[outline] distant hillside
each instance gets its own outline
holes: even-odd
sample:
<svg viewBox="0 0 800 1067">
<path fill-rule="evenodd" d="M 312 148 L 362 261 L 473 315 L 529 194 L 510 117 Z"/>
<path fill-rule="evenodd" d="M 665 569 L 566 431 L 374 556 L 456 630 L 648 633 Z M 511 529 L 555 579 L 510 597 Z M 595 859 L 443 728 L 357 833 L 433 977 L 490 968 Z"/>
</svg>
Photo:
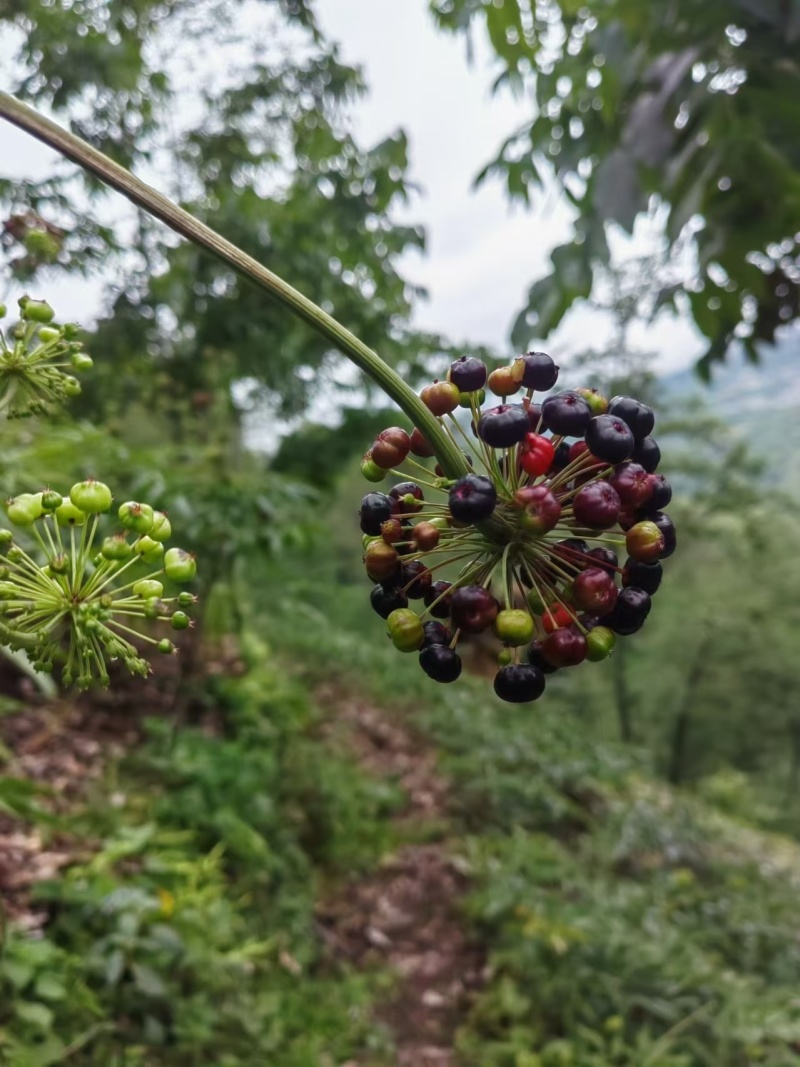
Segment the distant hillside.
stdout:
<svg viewBox="0 0 800 1067">
<path fill-rule="evenodd" d="M 731 425 L 740 434 L 747 437 L 754 452 L 768 461 L 768 476 L 773 483 L 785 489 L 800 488 L 800 329 L 788 332 L 776 346 L 763 346 L 761 363 L 754 365 L 747 361 L 741 349 L 733 352 L 725 364 L 715 369 L 712 384 L 705 386 L 691 368 L 666 376 L 662 382 L 668 400 L 677 400 L 689 396 L 701 396 L 712 411 Z"/>
</svg>

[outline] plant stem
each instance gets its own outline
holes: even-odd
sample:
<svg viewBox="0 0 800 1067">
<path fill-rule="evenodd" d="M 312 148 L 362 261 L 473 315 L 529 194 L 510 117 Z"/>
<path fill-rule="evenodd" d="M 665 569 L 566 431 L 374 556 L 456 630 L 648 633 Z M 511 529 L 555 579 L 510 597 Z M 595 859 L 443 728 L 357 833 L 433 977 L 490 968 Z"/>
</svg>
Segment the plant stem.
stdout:
<svg viewBox="0 0 800 1067">
<path fill-rule="evenodd" d="M 443 469 L 449 478 L 460 478 L 469 472 L 461 453 L 414 391 L 377 354 L 337 321 L 282 279 L 209 227 L 86 142 L 7 93 L 0 91 L 0 116 L 30 134 L 73 161 L 188 240 L 212 253 L 238 273 L 249 279 L 325 337 L 393 399 L 432 446 Z"/>
</svg>

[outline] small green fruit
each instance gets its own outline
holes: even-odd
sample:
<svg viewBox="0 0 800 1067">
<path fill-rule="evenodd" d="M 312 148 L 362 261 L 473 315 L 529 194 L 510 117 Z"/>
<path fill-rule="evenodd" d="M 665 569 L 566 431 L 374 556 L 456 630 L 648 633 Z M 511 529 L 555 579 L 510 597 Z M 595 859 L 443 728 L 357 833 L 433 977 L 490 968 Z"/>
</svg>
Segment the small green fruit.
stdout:
<svg viewBox="0 0 800 1067">
<path fill-rule="evenodd" d="M 134 545 L 134 550 L 142 559 L 145 563 L 156 563 L 160 561 L 164 553 L 164 547 L 162 543 L 153 539 L 149 535 L 145 535 L 137 539 Z"/>
<path fill-rule="evenodd" d="M 134 584 L 133 589 L 133 593 L 143 599 L 148 599 L 153 597 L 160 598 L 163 594 L 164 588 L 162 583 L 155 579 L 143 579 Z"/>
<path fill-rule="evenodd" d="M 154 525 L 155 517 L 154 510 L 147 504 L 135 502 L 126 502 L 119 507 L 118 516 L 123 527 L 138 534 L 148 534 Z"/>
<path fill-rule="evenodd" d="M 400 651 L 409 653 L 419 650 L 424 640 L 424 630 L 422 622 L 412 609 L 399 608 L 390 613 L 387 619 L 387 627 L 388 633 L 395 647 Z"/>
<path fill-rule="evenodd" d="M 44 301 L 37 300 L 33 300 L 27 297 L 22 297 L 19 302 L 22 318 L 28 321 L 46 324 L 52 321 L 55 313 L 51 306 Z"/>
<path fill-rule="evenodd" d="M 154 514 L 153 525 L 149 532 L 149 536 L 155 540 L 160 542 L 164 542 L 168 540 L 172 533 L 171 524 L 166 514 L 157 510 Z"/>
<path fill-rule="evenodd" d="M 105 513 L 111 508 L 112 496 L 110 488 L 106 484 L 91 478 L 89 478 L 72 486 L 69 492 L 69 496 L 73 505 L 87 514 L 95 515 Z"/>
<path fill-rule="evenodd" d="M 182 611 L 175 611 L 171 618 L 171 624 L 173 629 L 178 630 L 185 630 L 191 626 L 191 620 L 187 614 Z"/>
<path fill-rule="evenodd" d="M 514 647 L 520 646 L 528 643 L 532 640 L 534 632 L 534 625 L 532 617 L 526 611 L 519 609 L 501 610 L 497 615 L 493 624 L 493 629 L 496 635 L 505 643 Z"/>
<path fill-rule="evenodd" d="M 598 662 L 608 657 L 615 647 L 616 639 L 615 633 L 606 627 L 598 626 L 586 634 L 587 654 L 587 659 L 592 662 Z"/>
<path fill-rule="evenodd" d="M 129 559 L 133 554 L 133 549 L 131 545 L 127 543 L 124 535 L 117 535 L 106 537 L 102 544 L 101 553 L 104 558 L 111 561 L 123 562 Z"/>
<path fill-rule="evenodd" d="M 21 494 L 15 498 L 7 502 L 6 508 L 9 521 L 16 526 L 24 527 L 31 526 L 43 513 L 41 494 Z"/>
<path fill-rule="evenodd" d="M 164 559 L 164 570 L 170 579 L 177 582 L 189 582 L 196 576 L 196 561 L 193 555 L 180 548 L 169 548 L 165 554 Z"/>
</svg>

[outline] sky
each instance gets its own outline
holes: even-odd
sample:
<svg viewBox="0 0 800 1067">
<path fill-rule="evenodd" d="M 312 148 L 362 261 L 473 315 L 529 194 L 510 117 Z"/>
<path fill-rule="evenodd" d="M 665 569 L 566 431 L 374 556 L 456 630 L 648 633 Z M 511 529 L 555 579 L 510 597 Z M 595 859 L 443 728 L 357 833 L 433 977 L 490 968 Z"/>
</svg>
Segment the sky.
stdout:
<svg viewBox="0 0 800 1067">
<path fill-rule="evenodd" d="M 464 40 L 436 32 L 423 0 L 317 0 L 318 15 L 325 33 L 340 42 L 344 60 L 361 66 L 371 93 L 352 110 L 358 138 L 368 144 L 403 126 L 410 138 L 411 176 L 421 190 L 397 216 L 424 225 L 428 233 L 427 255 L 409 252 L 401 269 L 410 280 L 429 289 L 430 299 L 419 304 L 414 321 L 419 327 L 443 333 L 453 340 L 487 344 L 507 352 L 509 329 L 531 283 L 548 272 L 550 250 L 571 236 L 570 209 L 552 190 L 537 197 L 532 211 L 509 205 L 497 180 L 473 190 L 472 178 L 493 155 L 504 137 L 529 116 L 529 103 L 506 94 L 491 97 L 492 71 L 489 56 L 478 40 L 474 65 L 468 65 Z M 647 349 L 659 351 L 661 370 L 680 368 L 693 360 L 702 349 L 702 342 L 685 322 L 664 319 L 637 338 Z M 54 154 L 16 129 L 3 124 L 0 128 L 0 168 L 6 175 L 36 176 L 47 172 Z M 608 326 L 586 309 L 576 308 L 556 336 L 540 344 L 558 358 L 597 342 Z M 69 307 L 69 316 L 88 324 L 100 309 L 98 282 L 68 279 L 48 286 L 47 298 L 58 307 Z M 653 237 L 641 227 L 624 249 L 643 252 Z"/>
</svg>

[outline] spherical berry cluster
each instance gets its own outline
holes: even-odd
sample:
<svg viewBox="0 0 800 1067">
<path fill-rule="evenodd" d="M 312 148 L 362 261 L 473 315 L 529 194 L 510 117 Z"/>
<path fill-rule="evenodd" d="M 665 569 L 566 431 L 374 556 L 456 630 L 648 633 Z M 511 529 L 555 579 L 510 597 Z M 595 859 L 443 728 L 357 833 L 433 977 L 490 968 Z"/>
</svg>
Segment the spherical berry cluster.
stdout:
<svg viewBox="0 0 800 1067">
<path fill-rule="evenodd" d="M 134 638 L 169 654 L 177 650 L 173 642 L 141 631 L 151 620 L 169 624 L 176 631 L 192 625 L 185 611 L 196 599 L 188 590 L 165 595 L 165 583 L 190 583 L 197 573 L 194 557 L 180 548 L 164 546 L 172 534 L 169 518 L 143 502 L 124 502 L 117 510 L 115 523 L 107 516 L 112 506 L 112 493 L 106 484 L 90 478 L 73 486 L 66 497 L 52 490 L 23 494 L 5 503 L 10 529 L 0 529 L 0 637 L 10 647 L 25 649 L 36 670 L 49 672 L 60 666 L 63 683 L 85 688 L 94 681 L 108 685 L 108 662 L 120 660 L 132 674 L 146 675 L 150 668 L 130 639 Z"/>
<path fill-rule="evenodd" d="M 421 432 L 392 427 L 381 432 L 361 463 L 365 479 L 378 484 L 391 474 L 405 479 L 384 492 L 374 489 L 363 497 L 360 514 L 366 572 L 373 583 L 371 606 L 387 623 L 389 637 L 400 651 L 418 653 L 421 667 L 435 681 L 452 682 L 461 674 L 458 640 L 491 629 L 500 644 L 494 690 L 504 700 L 523 703 L 542 695 L 547 673 L 610 656 L 618 637 L 633 634 L 643 626 L 661 580 L 661 561 L 676 549 L 675 527 L 663 510 L 672 498 L 668 481 L 656 472 L 661 453 L 652 435 L 654 415 L 648 406 L 629 396 L 606 399 L 590 388 L 551 393 L 539 404 L 532 401 L 535 390 L 550 391 L 560 371 L 548 354 L 535 352 L 489 374 L 479 359 L 463 357 L 452 364 L 447 379 L 424 388 L 420 396 L 454 442 L 465 443 L 477 458 L 463 452 L 471 472 L 453 482 L 418 461 L 434 454 Z M 481 410 L 485 387 L 496 393 L 501 401 Z M 454 413 L 458 407 L 469 410 L 472 426 L 463 426 Z M 508 402 L 519 390 L 527 390 L 519 401 Z"/>
<path fill-rule="evenodd" d="M 49 408 L 79 394 L 82 389 L 74 372 L 82 372 L 92 367 L 92 360 L 77 337 L 78 327 L 73 324 L 55 325 L 53 309 L 45 302 L 23 297 L 19 302 L 21 318 L 18 324 L 4 333 L 0 330 L 0 410 L 10 418 L 46 414 Z M 0 303 L 0 320 L 6 315 L 6 307 Z"/>
</svg>

